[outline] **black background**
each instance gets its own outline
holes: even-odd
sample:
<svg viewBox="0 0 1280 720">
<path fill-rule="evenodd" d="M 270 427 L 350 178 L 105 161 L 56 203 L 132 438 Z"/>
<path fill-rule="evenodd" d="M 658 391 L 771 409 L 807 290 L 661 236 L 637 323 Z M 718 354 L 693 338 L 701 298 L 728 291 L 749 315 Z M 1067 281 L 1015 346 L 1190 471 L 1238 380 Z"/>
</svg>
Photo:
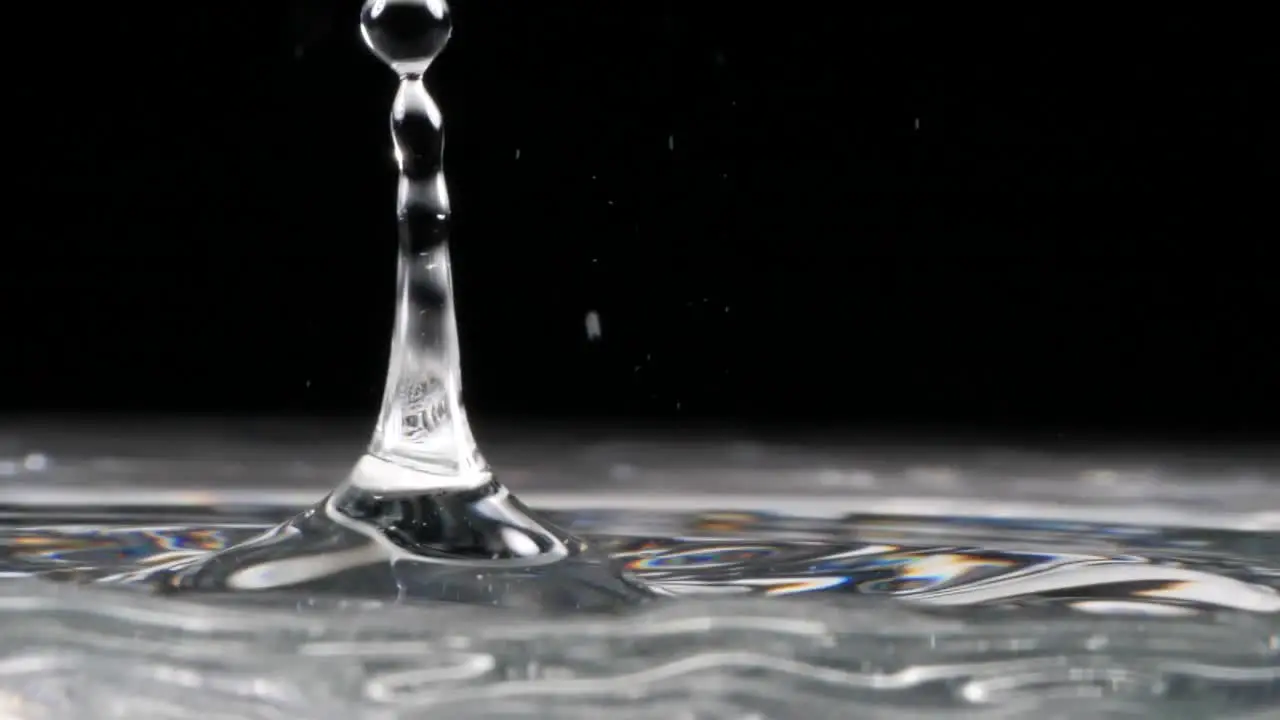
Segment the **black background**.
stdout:
<svg viewBox="0 0 1280 720">
<path fill-rule="evenodd" d="M 456 1 L 454 38 L 429 79 L 447 121 L 455 270 L 469 407 L 474 420 L 604 418 L 664 424 L 760 425 L 917 424 L 1066 431 L 1268 433 L 1276 429 L 1275 57 L 1261 17 L 1193 12 L 890 10 L 872 3 Z M 359 43 L 356 2 L 262 0 L 254 3 L 45 3 L 22 9 L 25 57 L 8 82 L 7 239 L 0 274 L 0 411 L 90 411 L 373 416 L 386 363 L 394 278 L 394 179 L 386 117 L 396 80 Z M 604 335 L 590 341 L 584 317 L 598 311 Z"/>
</svg>

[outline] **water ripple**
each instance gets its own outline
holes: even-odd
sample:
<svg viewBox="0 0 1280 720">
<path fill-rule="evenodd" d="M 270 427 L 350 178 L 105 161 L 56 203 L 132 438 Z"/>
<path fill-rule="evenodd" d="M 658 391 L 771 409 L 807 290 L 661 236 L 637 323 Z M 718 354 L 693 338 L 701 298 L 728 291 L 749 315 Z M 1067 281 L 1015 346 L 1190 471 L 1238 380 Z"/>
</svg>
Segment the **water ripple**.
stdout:
<svg viewBox="0 0 1280 720">
<path fill-rule="evenodd" d="M 0 529 L 0 674 L 0 718 L 226 718 L 402 719 L 447 716 L 457 718 L 949 718 L 1266 717 L 1280 715 L 1280 604 L 1276 541 L 1266 534 L 1036 521 L 949 521 L 857 516 L 839 521 L 737 512 L 621 517 L 582 511 L 555 517 L 585 537 L 587 552 L 553 565 L 499 571 L 423 565 L 399 568 L 399 586 L 360 581 L 381 575 L 335 575 L 341 580 L 262 591 L 190 591 L 143 582 L 153 571 L 201 561 L 247 541 L 269 542 L 289 526 L 223 523 L 186 526 L 25 524 Z M 637 592 L 584 602 L 597 576 L 622 577 Z M 347 552 L 354 546 L 309 527 L 316 552 Z M 650 534 L 606 534 L 592 528 L 629 526 Z"/>
<path fill-rule="evenodd" d="M 491 609 L 445 604 L 418 607 L 336 601 L 283 605 L 232 598 L 163 598 L 128 590 L 22 580 L 0 584 L 0 716 L 8 718 L 348 718 L 382 720 L 448 716 L 458 718 L 556 717 L 717 718 L 909 717 L 1024 717 L 1033 710 L 1048 717 L 1260 717 L 1280 706 L 1280 624 L 1271 616 L 1231 613 L 1177 619 L 1070 616 L 1047 625 L 1036 618 L 940 614 L 873 597 L 850 596 L 839 602 L 780 602 L 757 598 L 700 600 L 651 605 L 608 616 L 530 618 Z"/>
</svg>

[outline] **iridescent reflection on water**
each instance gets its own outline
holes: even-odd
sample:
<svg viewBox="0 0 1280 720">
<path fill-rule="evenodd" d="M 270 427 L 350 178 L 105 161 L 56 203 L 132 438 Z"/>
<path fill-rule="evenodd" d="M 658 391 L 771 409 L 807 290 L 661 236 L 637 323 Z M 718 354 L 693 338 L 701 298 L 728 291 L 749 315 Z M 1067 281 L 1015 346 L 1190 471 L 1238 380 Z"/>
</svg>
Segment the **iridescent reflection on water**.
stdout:
<svg viewBox="0 0 1280 720">
<path fill-rule="evenodd" d="M 743 513 L 654 514 L 578 511 L 543 515 L 586 543 L 579 555 L 541 567 L 446 568 L 417 563 L 388 572 L 386 562 L 348 563 L 255 592 L 171 581 L 175 573 L 243 542 L 281 533 L 277 518 L 247 517 L 178 525 L 52 522 L 12 517 L 0 534 L 0 618 L 0 716 L 13 717 L 113 717 L 210 717 L 199 706 L 223 708 L 218 717 L 411 718 L 447 710 L 453 717 L 751 717 L 1021 717 L 1032 710 L 1056 717 L 1262 717 L 1280 707 L 1280 539 L 1257 534 L 1061 523 L 853 516 L 838 521 Z M 351 553 L 349 540 L 312 538 L 309 547 Z"/>
</svg>

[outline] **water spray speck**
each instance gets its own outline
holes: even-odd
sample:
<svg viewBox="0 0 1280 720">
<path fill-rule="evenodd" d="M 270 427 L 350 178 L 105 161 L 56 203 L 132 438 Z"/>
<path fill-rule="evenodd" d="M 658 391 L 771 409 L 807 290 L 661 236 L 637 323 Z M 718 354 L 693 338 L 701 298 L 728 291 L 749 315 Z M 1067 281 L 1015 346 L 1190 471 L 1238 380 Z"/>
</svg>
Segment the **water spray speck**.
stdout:
<svg viewBox="0 0 1280 720">
<path fill-rule="evenodd" d="M 600 318 L 598 312 L 593 310 L 588 312 L 585 319 L 586 332 L 589 340 L 598 340 L 602 334 L 602 330 Z"/>
</svg>

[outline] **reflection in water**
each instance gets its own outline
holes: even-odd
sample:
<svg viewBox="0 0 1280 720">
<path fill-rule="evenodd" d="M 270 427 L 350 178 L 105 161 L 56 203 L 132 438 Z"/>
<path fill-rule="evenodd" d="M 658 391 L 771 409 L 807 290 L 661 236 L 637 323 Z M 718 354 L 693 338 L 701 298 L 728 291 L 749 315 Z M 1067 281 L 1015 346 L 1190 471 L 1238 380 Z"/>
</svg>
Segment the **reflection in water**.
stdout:
<svg viewBox="0 0 1280 720">
<path fill-rule="evenodd" d="M 1269 613 L 1280 611 L 1280 595 L 1270 587 L 1195 569 L 1156 562 L 1135 556 L 1102 556 L 1004 551 L 980 548 L 912 548 L 890 545 L 833 546 L 825 545 L 748 545 L 688 542 L 673 544 L 649 542 L 617 555 L 628 560 L 624 566 L 627 577 L 653 592 L 668 595 L 738 592 L 776 596 L 838 590 L 869 595 L 889 595 L 903 601 L 938 606 L 1059 603 L 1084 611 L 1141 612 L 1164 615 L 1190 613 L 1207 608 L 1224 608 Z"/>
<path fill-rule="evenodd" d="M 353 484 L 344 485 L 317 506 L 279 525 L 227 524 L 206 527 L 32 526 L 0 533 L 0 573 L 155 586 L 167 592 L 275 591 L 388 600 L 447 601 L 549 609 L 610 609 L 660 597 L 751 595 L 774 597 L 817 594 L 886 597 L 924 607 L 1066 608 L 1091 613 L 1136 613 L 1171 616 L 1222 608 L 1263 614 L 1280 612 L 1278 541 L 1253 536 L 1074 523 L 852 517 L 837 521 L 726 512 L 641 516 L 582 511 L 537 517 L 496 482 L 466 491 L 410 496 L 379 496 Z M 651 533 L 612 535 L 599 529 L 647 525 Z"/>
</svg>

